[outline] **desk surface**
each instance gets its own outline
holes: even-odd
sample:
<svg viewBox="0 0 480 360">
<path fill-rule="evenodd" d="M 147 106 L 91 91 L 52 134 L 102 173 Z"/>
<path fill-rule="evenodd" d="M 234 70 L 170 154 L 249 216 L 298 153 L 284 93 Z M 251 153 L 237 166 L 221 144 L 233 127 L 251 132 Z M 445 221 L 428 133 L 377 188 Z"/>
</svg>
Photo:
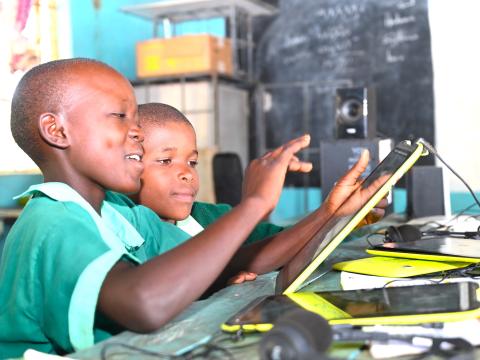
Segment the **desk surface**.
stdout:
<svg viewBox="0 0 480 360">
<path fill-rule="evenodd" d="M 101 359 L 101 352 L 105 344 L 122 343 L 152 351 L 171 354 L 195 344 L 206 340 L 208 336 L 223 336 L 219 330 L 220 325 L 239 310 L 257 297 L 274 293 L 274 288 L 276 273 L 269 273 L 258 277 L 256 281 L 230 286 L 218 292 L 207 299 L 193 303 L 190 307 L 160 330 L 151 334 L 140 334 L 129 332 L 124 332 L 91 348 L 69 355 L 76 359 Z M 367 244 L 364 237 L 344 241 L 327 259 L 315 273 L 324 274 L 301 291 L 313 291 L 336 290 L 340 289 L 340 273 L 329 269 L 335 263 L 341 261 L 364 257 Z M 229 340 L 221 342 L 221 346 L 227 348 L 236 359 L 259 359 L 257 352 L 257 346 L 261 336 L 257 334 L 250 334 L 243 340 L 236 342 Z M 358 360 L 373 359 L 367 351 L 358 352 L 358 347 L 353 344 L 347 345 L 336 345 L 332 347 L 331 355 L 345 359 L 354 357 Z M 108 351 L 108 359 L 118 359 L 143 358 L 140 353 L 116 346 L 111 345 Z M 382 221 L 382 227 L 394 223 L 398 218 L 391 221 Z M 359 229 L 357 235 L 367 234 L 368 229 Z M 371 232 L 373 228 L 369 227 Z"/>
<path fill-rule="evenodd" d="M 220 334 L 219 329 L 222 323 L 251 301 L 257 297 L 274 293 L 276 273 L 269 273 L 258 277 L 256 281 L 230 286 L 216 293 L 206 300 L 196 302 L 176 318 L 157 332 L 152 334 L 140 334 L 129 332 L 124 332 L 110 339 L 91 348 L 76 353 L 69 356 L 78 359 L 100 359 L 103 346 L 108 343 L 119 342 L 154 351 L 172 354 L 174 352 L 205 340 L 207 335 L 213 335 Z M 320 278 L 303 289 L 306 291 L 338 290 L 340 285 L 339 272 L 329 271 L 333 263 L 360 257 L 364 252 L 366 242 L 358 239 L 345 242 L 331 254 L 325 263 L 321 265 L 316 273 L 326 273 Z M 231 341 L 222 342 L 222 346 L 229 348 L 233 355 L 239 355 L 235 358 L 250 359 L 259 359 L 256 346 L 260 338 L 260 335 L 249 335 L 245 340 L 235 343 Z M 108 351 L 108 359 L 127 359 L 142 355 L 119 347 L 111 347 Z M 355 347 L 344 347 L 335 350 L 335 355 L 347 358 L 350 353 L 358 349 Z M 364 354 L 356 359 L 369 359 L 368 354 Z"/>
</svg>

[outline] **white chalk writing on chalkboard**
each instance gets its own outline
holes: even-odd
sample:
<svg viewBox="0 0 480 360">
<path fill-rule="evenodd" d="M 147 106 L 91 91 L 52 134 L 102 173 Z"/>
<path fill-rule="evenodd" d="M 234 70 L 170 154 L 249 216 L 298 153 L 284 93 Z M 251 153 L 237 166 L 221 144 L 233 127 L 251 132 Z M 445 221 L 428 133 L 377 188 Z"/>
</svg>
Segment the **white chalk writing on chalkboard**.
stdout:
<svg viewBox="0 0 480 360">
<path fill-rule="evenodd" d="M 384 22 L 385 27 L 393 27 L 401 25 L 405 25 L 410 23 L 414 23 L 416 19 L 414 15 L 404 16 L 402 17 L 400 14 L 396 13 L 393 15 L 387 12 L 385 15 Z"/>
<path fill-rule="evenodd" d="M 414 0 L 406 0 L 408 1 L 404 1 L 397 4 L 397 7 L 400 9 L 405 9 L 413 7 L 416 5 L 416 1 Z"/>
<path fill-rule="evenodd" d="M 402 43 L 407 42 L 417 41 L 419 39 L 419 35 L 416 33 L 407 33 L 407 31 L 401 29 L 394 32 L 389 32 L 385 34 L 382 38 L 382 42 L 384 45 L 395 46 L 396 46 Z"/>
<path fill-rule="evenodd" d="M 364 4 L 350 4 L 346 5 L 340 5 L 332 7 L 324 7 L 318 10 L 315 14 L 316 16 L 328 19 L 334 19 L 338 17 L 348 17 L 357 16 L 360 14 L 364 13 L 366 9 Z"/>
</svg>

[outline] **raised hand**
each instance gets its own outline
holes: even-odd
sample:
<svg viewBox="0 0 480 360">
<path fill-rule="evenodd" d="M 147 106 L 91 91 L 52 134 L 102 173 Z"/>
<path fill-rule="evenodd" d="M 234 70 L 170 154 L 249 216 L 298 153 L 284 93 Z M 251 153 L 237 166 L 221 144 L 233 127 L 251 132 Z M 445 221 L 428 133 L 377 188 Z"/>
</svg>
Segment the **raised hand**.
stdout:
<svg viewBox="0 0 480 360">
<path fill-rule="evenodd" d="M 369 160 L 369 154 L 368 150 L 364 150 L 356 164 L 340 178 L 328 196 L 324 205 L 329 209 L 332 213 L 336 211 L 338 216 L 348 215 L 358 210 L 375 192 L 388 179 L 387 175 L 381 177 L 375 181 L 365 189 L 360 188 L 362 181 L 360 177 L 367 167 Z M 386 199 L 382 199 L 361 224 L 367 224 L 377 221 L 383 217 L 387 203 Z M 351 196 L 351 197 L 344 205 L 344 201 Z M 339 209 L 342 204 L 343 206 Z"/>
<path fill-rule="evenodd" d="M 247 168 L 243 185 L 243 199 L 252 198 L 260 199 L 268 214 L 274 208 L 280 196 L 287 170 L 299 172 L 309 172 L 312 168 L 312 164 L 308 162 L 302 162 L 294 155 L 299 151 L 307 147 L 310 142 L 310 135 L 304 135 L 294 139 L 259 158 L 252 161 Z"/>
</svg>

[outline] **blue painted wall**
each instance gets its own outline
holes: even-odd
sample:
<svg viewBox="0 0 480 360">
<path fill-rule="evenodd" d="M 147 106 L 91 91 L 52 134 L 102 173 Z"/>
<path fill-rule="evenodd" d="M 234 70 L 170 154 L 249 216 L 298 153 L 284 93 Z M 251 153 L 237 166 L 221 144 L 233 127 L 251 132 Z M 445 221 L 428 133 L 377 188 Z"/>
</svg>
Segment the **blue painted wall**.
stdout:
<svg viewBox="0 0 480 360">
<path fill-rule="evenodd" d="M 93 58 L 109 64 L 130 79 L 135 79 L 135 43 L 152 37 L 152 26 L 151 22 L 124 13 L 119 11 L 119 7 L 146 2 L 138 0 L 99 1 L 99 9 L 94 9 L 94 1 L 72 1 L 70 5 L 72 28 L 72 38 L 73 56 Z"/>
<path fill-rule="evenodd" d="M 310 188 L 306 190 L 300 188 L 286 187 L 282 192 L 281 197 L 277 206 L 270 216 L 270 221 L 282 225 L 289 225 L 296 222 L 310 212 L 318 208 L 321 203 L 321 190 L 318 188 Z M 466 214 L 480 214 L 480 210 L 478 206 L 474 206 L 475 201 L 470 193 L 460 192 L 451 192 L 450 197 L 452 214 L 461 212 L 470 207 Z M 394 199 L 394 213 L 405 213 L 407 206 L 407 194 L 405 189 L 399 188 L 395 188 L 393 193 Z M 480 198 L 480 193 L 476 193 L 476 197 Z"/>
<path fill-rule="evenodd" d="M 125 6 L 142 4 L 159 1 L 131 0 L 97 0 L 98 10 L 94 6 L 94 0 L 84 1 L 77 0 L 70 3 L 72 30 L 72 40 L 73 56 L 93 58 L 107 63 L 133 81 L 136 77 L 135 44 L 139 41 L 143 41 L 153 37 L 153 22 L 119 11 L 119 9 Z M 186 22 L 178 25 L 175 30 L 178 35 L 193 33 L 208 33 L 219 36 L 225 36 L 225 23 L 223 19 L 210 19 L 212 20 L 192 21 Z M 161 25 L 158 30 L 159 37 L 163 37 L 163 30 Z"/>
</svg>

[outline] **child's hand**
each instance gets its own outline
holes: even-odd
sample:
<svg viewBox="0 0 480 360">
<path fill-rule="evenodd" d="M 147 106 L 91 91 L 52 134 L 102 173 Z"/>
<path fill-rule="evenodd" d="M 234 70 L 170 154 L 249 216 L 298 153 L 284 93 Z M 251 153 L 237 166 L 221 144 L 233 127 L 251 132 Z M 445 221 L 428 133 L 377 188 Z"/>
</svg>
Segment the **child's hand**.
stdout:
<svg viewBox="0 0 480 360">
<path fill-rule="evenodd" d="M 388 205 L 388 202 L 386 198 L 383 198 L 365 217 L 357 226 L 357 228 L 363 226 L 372 224 L 380 220 L 385 214 L 385 209 Z"/>
<path fill-rule="evenodd" d="M 275 206 L 279 198 L 284 182 L 287 170 L 291 171 L 308 172 L 312 170 L 312 164 L 308 162 L 302 162 L 294 155 L 299 151 L 310 144 L 310 135 L 305 135 L 292 140 L 286 144 L 266 154 L 261 158 L 253 160 L 249 165 L 246 171 L 243 186 L 243 200 L 250 198 L 260 199 L 265 206 L 265 209 L 259 208 L 259 211 L 266 210 L 266 213 L 270 212 Z"/>
<path fill-rule="evenodd" d="M 362 182 L 360 178 L 361 174 L 365 171 L 369 161 L 369 154 L 368 150 L 364 150 L 356 164 L 343 176 L 338 181 L 326 199 L 325 206 L 332 213 L 338 210 L 337 215 L 342 216 L 351 214 L 359 209 L 375 192 L 388 179 L 388 175 L 383 176 L 376 180 L 367 188 L 355 192 L 360 186 Z M 382 199 L 370 213 L 367 220 L 363 224 L 371 223 L 377 221 L 383 217 L 387 203 L 386 199 Z M 356 193 L 339 209 L 340 205 L 354 192 Z"/>
<path fill-rule="evenodd" d="M 240 284 L 247 281 L 252 281 L 256 279 L 257 275 L 256 273 L 246 271 L 242 271 L 228 280 L 228 284 Z"/>
</svg>

